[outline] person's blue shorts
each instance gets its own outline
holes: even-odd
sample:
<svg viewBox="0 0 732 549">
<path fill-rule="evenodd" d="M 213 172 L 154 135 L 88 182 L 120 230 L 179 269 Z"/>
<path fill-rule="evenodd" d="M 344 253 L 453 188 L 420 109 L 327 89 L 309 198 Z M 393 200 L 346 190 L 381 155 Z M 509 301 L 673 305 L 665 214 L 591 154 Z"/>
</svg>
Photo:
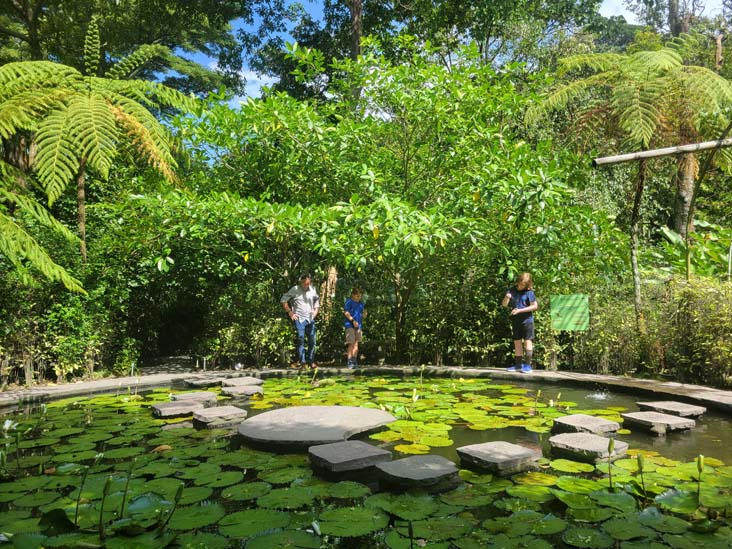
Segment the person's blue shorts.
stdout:
<svg viewBox="0 0 732 549">
<path fill-rule="evenodd" d="M 513 341 L 524 340 L 534 340 L 534 324 L 533 319 L 529 321 L 516 321 L 512 322 Z"/>
</svg>

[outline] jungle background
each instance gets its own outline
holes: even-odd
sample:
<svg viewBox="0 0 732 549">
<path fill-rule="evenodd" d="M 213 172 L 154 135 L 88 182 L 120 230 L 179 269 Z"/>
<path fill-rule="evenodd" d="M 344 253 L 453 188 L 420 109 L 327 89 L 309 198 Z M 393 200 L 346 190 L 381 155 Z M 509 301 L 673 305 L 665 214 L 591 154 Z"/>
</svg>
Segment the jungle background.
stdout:
<svg viewBox="0 0 732 549">
<path fill-rule="evenodd" d="M 0 5 L 0 381 L 1 385 L 130 373 L 162 356 L 186 355 L 215 366 L 287 367 L 294 351 L 292 330 L 278 300 L 302 271 L 311 271 L 322 301 L 317 359 L 323 364 L 344 364 L 342 304 L 355 284 L 364 288 L 368 314 L 362 351 L 366 363 L 507 366 L 511 350 L 508 316 L 498 303 L 518 272 L 532 271 L 538 300 L 536 354 L 539 367 L 664 377 L 719 386 L 732 386 L 732 202 L 729 148 L 594 168 L 593 157 L 721 139 L 730 133 L 732 5 L 711 12 L 700 1 L 628 0 L 640 23 L 600 15 L 594 0 L 406 0 L 395 3 L 365 0 L 328 0 L 304 4 L 285 1 L 8 0 Z M 588 332 L 556 332 L 550 328 L 550 295 L 589 294 L 592 321 Z M 268 77 L 274 83 L 255 97 L 245 95 L 247 73 Z"/>
</svg>

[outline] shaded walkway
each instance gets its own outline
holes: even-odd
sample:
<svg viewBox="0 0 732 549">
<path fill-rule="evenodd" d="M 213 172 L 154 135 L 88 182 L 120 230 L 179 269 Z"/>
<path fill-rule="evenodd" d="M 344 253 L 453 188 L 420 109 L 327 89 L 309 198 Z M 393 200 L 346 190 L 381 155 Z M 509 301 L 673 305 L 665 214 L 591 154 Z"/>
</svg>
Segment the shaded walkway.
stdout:
<svg viewBox="0 0 732 549">
<path fill-rule="evenodd" d="M 541 389 L 542 382 L 558 384 L 600 387 L 610 390 L 660 398 L 672 397 L 677 400 L 698 404 L 711 409 L 732 413 L 732 392 L 696 385 L 673 382 L 561 371 L 557 372 L 536 370 L 529 375 L 493 368 L 426 367 L 368 366 L 356 371 L 356 375 L 407 376 L 417 376 L 421 373 L 424 377 L 485 378 L 509 382 L 533 382 Z M 39 403 L 73 396 L 115 392 L 124 393 L 181 383 L 188 378 L 213 379 L 253 376 L 262 378 L 279 377 L 291 377 L 301 374 L 296 370 L 270 369 L 226 371 L 159 373 L 135 377 L 107 378 L 99 380 L 7 390 L 0 393 L 0 412 L 7 411 L 25 403 Z M 354 371 L 343 368 L 320 368 L 318 376 L 341 375 L 354 375 Z M 305 376 L 313 375 L 305 372 Z"/>
</svg>

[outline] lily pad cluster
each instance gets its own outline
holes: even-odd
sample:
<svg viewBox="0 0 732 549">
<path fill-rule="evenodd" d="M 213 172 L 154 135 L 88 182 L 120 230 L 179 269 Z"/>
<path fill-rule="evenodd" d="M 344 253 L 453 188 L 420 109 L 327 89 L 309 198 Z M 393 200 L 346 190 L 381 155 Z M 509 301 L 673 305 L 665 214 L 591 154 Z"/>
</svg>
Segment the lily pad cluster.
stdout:
<svg viewBox="0 0 732 549">
<path fill-rule="evenodd" d="M 462 486 L 440 495 L 382 493 L 375 482 L 327 482 L 314 477 L 306 455 L 279 455 L 243 447 L 229 430 L 195 430 L 184 422 L 153 419 L 149 406 L 169 399 L 169 389 L 143 395 L 118 395 L 62 400 L 34 414 L 13 416 L 0 441 L 0 540 L 18 547 L 376 547 L 402 548 L 413 547 L 732 547 L 732 467 L 710 457 L 685 464 L 648 451 L 631 450 L 627 459 L 596 466 L 564 459 L 541 460 L 541 469 L 504 478 L 462 469 Z M 482 381 L 369 379 L 362 382 L 337 382 L 314 388 L 310 379 L 266 381 L 265 396 L 253 401 L 255 407 L 338 404 L 369 406 L 399 411 L 401 419 L 373 437 L 373 444 L 392 444 L 398 452 L 420 453 L 452 444 L 451 433 L 458 427 L 479 431 L 520 426 L 540 432 L 551 427 L 552 418 L 576 407 L 573 403 L 544 400 L 524 389 Z M 612 418 L 621 410 L 615 410 L 591 411 Z"/>
</svg>

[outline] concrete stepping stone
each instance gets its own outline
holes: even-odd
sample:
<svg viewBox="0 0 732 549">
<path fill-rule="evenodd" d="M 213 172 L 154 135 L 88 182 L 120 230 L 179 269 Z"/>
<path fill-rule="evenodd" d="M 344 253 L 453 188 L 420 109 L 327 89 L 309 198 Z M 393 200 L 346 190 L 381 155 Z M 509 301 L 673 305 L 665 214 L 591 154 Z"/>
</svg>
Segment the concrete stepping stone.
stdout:
<svg viewBox="0 0 732 549">
<path fill-rule="evenodd" d="M 311 464 L 314 469 L 327 473 L 338 473 L 360 471 L 374 466 L 379 463 L 391 461 L 392 453 L 362 441 L 344 441 L 330 444 L 311 446 L 308 450 Z"/>
<path fill-rule="evenodd" d="M 218 387 L 222 385 L 223 378 L 219 377 L 205 377 L 201 378 L 189 378 L 184 380 L 185 385 L 189 387 L 196 388 Z"/>
<path fill-rule="evenodd" d="M 311 446 L 341 442 L 357 434 L 375 430 L 396 420 L 394 416 L 382 410 L 345 406 L 297 406 L 268 411 L 245 420 L 239 427 L 239 433 L 246 440 L 257 444 L 285 449 L 305 449 Z"/>
<path fill-rule="evenodd" d="M 218 407 L 206 408 L 202 410 L 195 411 L 193 415 L 193 423 L 195 427 L 202 428 L 223 428 L 236 427 L 247 417 L 247 411 L 235 406 L 220 406 Z"/>
<path fill-rule="evenodd" d="M 188 400 L 186 401 L 165 402 L 152 405 L 153 415 L 156 417 L 165 419 L 191 416 L 195 411 L 205 409 L 204 403 L 193 400 Z"/>
<path fill-rule="evenodd" d="M 485 470 L 502 475 L 508 475 L 534 468 L 537 462 L 542 456 L 542 452 L 537 449 L 532 449 L 519 445 L 502 441 L 489 442 L 465 446 L 456 449 L 461 461 L 461 465 Z"/>
<path fill-rule="evenodd" d="M 648 411 L 640 412 L 625 413 L 621 414 L 624 420 L 624 426 L 634 426 L 652 432 L 659 436 L 664 436 L 670 431 L 691 429 L 695 427 L 695 421 L 691 419 L 663 413 Z"/>
<path fill-rule="evenodd" d="M 263 394 L 264 392 L 262 387 L 257 385 L 245 385 L 241 386 L 230 386 L 222 387 L 221 393 L 230 396 L 241 396 L 248 397 L 252 396 L 256 394 Z"/>
<path fill-rule="evenodd" d="M 244 377 L 232 378 L 227 378 L 222 381 L 221 385 L 225 387 L 250 386 L 256 386 L 264 384 L 264 380 L 255 377 L 249 376 Z"/>
<path fill-rule="evenodd" d="M 193 429 L 194 427 L 192 421 L 182 421 L 180 422 L 172 423 L 164 425 L 161 428 L 162 431 L 174 430 L 178 429 L 187 428 Z"/>
<path fill-rule="evenodd" d="M 612 455 L 608 450 L 609 439 L 595 434 L 587 433 L 560 433 L 549 438 L 552 455 L 556 457 L 565 457 L 576 461 L 592 463 L 610 462 L 625 456 L 629 444 L 615 439 Z"/>
<path fill-rule="evenodd" d="M 552 428 L 552 433 L 573 432 L 585 432 L 599 435 L 614 434 L 620 427 L 619 423 L 602 418 L 584 414 L 573 414 L 553 419 L 555 420 Z"/>
<path fill-rule="evenodd" d="M 376 467 L 379 471 L 380 481 L 385 487 L 398 490 L 417 489 L 431 493 L 444 492 L 452 489 L 459 485 L 461 481 L 458 469 L 453 462 L 441 456 L 429 455 L 418 455 L 396 460 L 390 462 L 377 464 Z"/>
<path fill-rule="evenodd" d="M 185 401 L 192 401 L 204 403 L 215 403 L 217 399 L 216 393 L 208 391 L 201 391 L 199 392 L 179 393 L 175 393 L 171 394 L 171 400 L 180 402 Z"/>
<path fill-rule="evenodd" d="M 682 417 L 697 417 L 702 415 L 706 412 L 706 408 L 701 406 L 692 405 L 674 401 L 655 401 L 653 402 L 637 402 L 638 407 L 643 411 L 654 411 Z"/>
</svg>

